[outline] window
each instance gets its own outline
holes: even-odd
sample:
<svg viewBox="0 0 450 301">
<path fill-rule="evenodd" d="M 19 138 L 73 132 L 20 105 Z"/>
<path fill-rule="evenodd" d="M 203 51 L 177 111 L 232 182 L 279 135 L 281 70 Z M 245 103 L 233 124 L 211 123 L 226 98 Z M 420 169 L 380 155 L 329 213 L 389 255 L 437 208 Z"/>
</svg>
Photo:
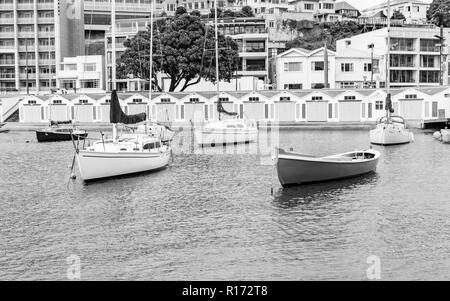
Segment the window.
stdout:
<svg viewBox="0 0 450 301">
<path fill-rule="evenodd" d="M 170 103 L 171 102 L 170 98 L 161 98 L 161 103 Z"/>
<path fill-rule="evenodd" d="M 254 102 L 258 102 L 259 101 L 259 97 L 249 97 L 249 101 Z"/>
<path fill-rule="evenodd" d="M 301 90 L 302 88 L 302 84 L 285 84 L 284 87 L 285 90 Z"/>
<path fill-rule="evenodd" d="M 62 100 L 53 100 L 53 104 L 62 104 Z"/>
<path fill-rule="evenodd" d="M 288 62 L 284 64 L 284 71 L 287 72 L 301 72 L 302 70 L 302 63 L 300 62 Z"/>
<path fill-rule="evenodd" d="M 367 72 L 371 72 L 372 70 L 372 64 L 370 63 L 365 63 L 364 66 L 364 71 Z"/>
<path fill-rule="evenodd" d="M 94 63 L 85 63 L 83 69 L 84 67 L 84 71 L 87 72 L 95 72 L 96 70 L 96 64 Z"/>
<path fill-rule="evenodd" d="M 324 71 L 324 63 L 323 61 L 320 61 L 316 62 L 312 62 L 312 71 Z"/>
<path fill-rule="evenodd" d="M 313 96 L 312 99 L 314 101 L 323 100 L 323 97 L 321 96 Z"/>
<path fill-rule="evenodd" d="M 192 103 L 198 103 L 199 102 L 199 98 L 191 98 L 188 100 Z"/>
<path fill-rule="evenodd" d="M 29 99 L 28 104 L 33 105 L 38 103 L 34 100 L 30 100 Z"/>
<path fill-rule="evenodd" d="M 356 97 L 354 96 L 346 96 L 345 95 L 344 100 L 356 100 Z"/>
<path fill-rule="evenodd" d="M 80 80 L 81 88 L 87 88 L 85 89 L 94 88 L 98 88 L 99 86 L 99 80 Z"/>
<path fill-rule="evenodd" d="M 305 3 L 304 5 L 304 9 L 307 10 L 312 10 L 314 9 L 314 5 L 310 3 Z"/>
<path fill-rule="evenodd" d="M 280 101 L 290 101 L 290 97 L 280 97 Z"/>
<path fill-rule="evenodd" d="M 229 102 L 229 98 L 227 97 L 221 97 L 218 99 L 222 102 Z"/>
<path fill-rule="evenodd" d="M 384 102 L 382 101 L 376 101 L 375 104 L 375 110 L 383 110 L 383 108 Z"/>
<path fill-rule="evenodd" d="M 354 64 L 352 63 L 341 63 L 341 71 L 344 72 L 353 72 L 354 70 Z"/>
<path fill-rule="evenodd" d="M 405 97 L 405 99 L 417 99 L 417 95 L 415 94 L 406 94 Z"/>
<path fill-rule="evenodd" d="M 88 100 L 86 99 L 80 99 L 79 102 L 79 104 L 88 104 Z"/>
<path fill-rule="evenodd" d="M 135 103 L 142 103 L 142 99 L 133 99 L 132 102 Z"/>
</svg>

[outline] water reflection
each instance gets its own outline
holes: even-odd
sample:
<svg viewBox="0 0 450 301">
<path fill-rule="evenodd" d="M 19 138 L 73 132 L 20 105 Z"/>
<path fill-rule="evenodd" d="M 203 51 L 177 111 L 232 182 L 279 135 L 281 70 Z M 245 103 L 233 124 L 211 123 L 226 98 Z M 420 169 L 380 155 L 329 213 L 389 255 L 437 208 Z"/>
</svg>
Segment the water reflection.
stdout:
<svg viewBox="0 0 450 301">
<path fill-rule="evenodd" d="M 293 186 L 279 189 L 275 194 L 273 203 L 277 208 L 288 209 L 304 205 L 308 205 L 325 203 L 331 203 L 339 200 L 342 194 L 346 193 L 350 190 L 357 189 L 361 186 L 370 185 L 374 185 L 378 180 L 380 176 L 376 173 L 372 173 L 358 177 L 347 179 L 314 184 Z"/>
</svg>

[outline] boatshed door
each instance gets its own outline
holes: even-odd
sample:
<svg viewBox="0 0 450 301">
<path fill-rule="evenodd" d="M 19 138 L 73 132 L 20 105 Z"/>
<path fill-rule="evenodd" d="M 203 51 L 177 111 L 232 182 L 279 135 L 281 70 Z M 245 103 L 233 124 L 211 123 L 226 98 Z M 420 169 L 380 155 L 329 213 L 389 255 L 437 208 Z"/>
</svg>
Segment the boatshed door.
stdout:
<svg viewBox="0 0 450 301">
<path fill-rule="evenodd" d="M 327 121 L 328 113 L 328 103 L 326 102 L 307 102 L 306 109 L 307 122 L 325 122 Z"/>
<path fill-rule="evenodd" d="M 156 105 L 157 111 L 157 121 L 160 122 L 165 122 L 174 121 L 175 119 L 175 103 L 159 103 Z"/>
<path fill-rule="evenodd" d="M 41 122 L 42 120 L 42 116 L 41 107 L 40 105 L 28 106 L 24 105 L 22 110 L 24 118 L 23 117 L 24 122 Z"/>
<path fill-rule="evenodd" d="M 360 121 L 361 119 L 361 103 L 359 102 L 340 102 L 339 105 L 339 120 L 342 121 L 347 122 Z"/>
<path fill-rule="evenodd" d="M 296 121 L 295 120 L 295 103 L 293 102 L 276 102 L 275 105 L 275 119 L 279 121 L 290 122 Z"/>
<path fill-rule="evenodd" d="M 52 120 L 57 121 L 64 121 L 68 119 L 67 116 L 67 106 L 65 105 L 50 105 L 49 108 L 50 112 L 50 116 L 48 117 Z"/>
<path fill-rule="evenodd" d="M 422 118 L 422 101 L 420 100 L 403 100 L 405 101 L 400 101 L 400 113 L 403 118 L 407 120 L 421 120 Z"/>
</svg>

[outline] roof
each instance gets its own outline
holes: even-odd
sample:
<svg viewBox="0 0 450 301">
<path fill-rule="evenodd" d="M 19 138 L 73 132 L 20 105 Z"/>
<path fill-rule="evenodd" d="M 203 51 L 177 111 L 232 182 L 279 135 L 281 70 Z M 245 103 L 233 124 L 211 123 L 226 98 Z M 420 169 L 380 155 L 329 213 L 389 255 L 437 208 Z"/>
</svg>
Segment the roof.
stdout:
<svg viewBox="0 0 450 301">
<path fill-rule="evenodd" d="M 276 56 L 278 57 L 282 57 L 288 55 L 289 53 L 296 52 L 301 55 L 306 56 L 308 57 L 318 53 L 318 52 L 323 51 L 324 51 L 324 47 L 319 48 L 314 50 L 309 50 L 302 48 L 292 48 Z M 336 52 L 332 51 L 333 50 L 328 49 L 328 53 L 332 55 L 336 55 Z"/>
<path fill-rule="evenodd" d="M 370 58 L 372 53 L 364 51 L 356 49 L 349 47 L 341 49 L 337 52 L 336 58 Z"/>
<path fill-rule="evenodd" d="M 414 5 L 429 5 L 429 3 L 423 1 L 417 0 L 413 1 L 401 0 L 391 0 L 390 6 L 405 4 L 409 4 L 410 3 Z M 378 9 L 382 9 L 386 7 L 387 7 L 387 2 L 386 2 L 364 9 L 363 10 L 364 12 Z"/>
<path fill-rule="evenodd" d="M 347 2 L 345 1 L 341 1 L 343 2 L 337 2 L 335 5 L 335 11 L 342 10 L 356 10 L 356 11 L 358 10 Z"/>
</svg>

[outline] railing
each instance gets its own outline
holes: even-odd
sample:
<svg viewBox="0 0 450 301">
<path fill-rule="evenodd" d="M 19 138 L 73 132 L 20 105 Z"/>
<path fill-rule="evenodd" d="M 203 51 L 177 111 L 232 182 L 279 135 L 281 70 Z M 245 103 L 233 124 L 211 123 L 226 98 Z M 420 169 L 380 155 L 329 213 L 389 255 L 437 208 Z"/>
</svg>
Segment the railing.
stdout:
<svg viewBox="0 0 450 301">
<path fill-rule="evenodd" d="M 391 45 L 390 50 L 393 51 L 401 51 L 414 52 L 415 50 L 416 49 L 412 46 L 403 46 Z"/>
<path fill-rule="evenodd" d="M 34 18 L 18 18 L 18 19 L 17 23 L 20 24 L 34 24 Z"/>
<path fill-rule="evenodd" d="M 25 73 L 19 73 L 19 79 L 26 80 L 27 78 L 27 74 Z M 29 73 L 28 75 L 28 79 L 30 80 L 32 79 L 36 79 L 36 74 L 34 73 Z"/>
<path fill-rule="evenodd" d="M 0 65 L 14 65 L 15 63 L 15 61 L 13 60 L 0 60 Z"/>
<path fill-rule="evenodd" d="M 440 47 L 438 46 L 421 46 L 420 49 L 421 52 L 440 52 Z"/>
<path fill-rule="evenodd" d="M 1 18 L 0 20 L 0 24 L 12 24 L 14 21 L 14 19 L 12 18 Z"/>
<path fill-rule="evenodd" d="M 0 4 L 0 10 L 14 10 L 14 4 Z"/>
<path fill-rule="evenodd" d="M 31 65 L 35 65 L 36 63 L 35 59 L 28 59 L 28 61 L 25 59 L 20 59 L 19 61 L 19 65 L 26 66 L 26 65 L 30 66 Z"/>
<path fill-rule="evenodd" d="M 415 64 L 413 63 L 402 63 L 396 64 L 392 63 L 391 62 L 390 67 L 395 68 L 415 68 Z"/>
<path fill-rule="evenodd" d="M 13 79 L 15 78 L 15 74 L 13 73 L 0 73 L 0 78 L 3 79 Z"/>
<path fill-rule="evenodd" d="M 241 70 L 244 71 L 266 71 L 266 67 L 263 65 L 249 65 L 251 66 L 247 66 L 245 70 Z"/>
</svg>

